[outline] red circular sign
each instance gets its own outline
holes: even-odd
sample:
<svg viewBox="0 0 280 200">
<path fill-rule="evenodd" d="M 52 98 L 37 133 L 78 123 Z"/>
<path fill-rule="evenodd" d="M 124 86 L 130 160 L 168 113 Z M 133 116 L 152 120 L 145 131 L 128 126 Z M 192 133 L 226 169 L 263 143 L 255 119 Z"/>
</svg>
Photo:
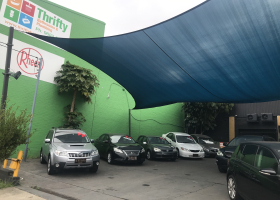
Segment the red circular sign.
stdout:
<svg viewBox="0 0 280 200">
<path fill-rule="evenodd" d="M 32 48 L 24 48 L 18 53 L 17 58 L 17 63 L 21 70 L 26 73 L 32 75 L 34 75 L 38 73 L 37 69 L 39 69 L 39 65 L 35 66 L 35 62 L 38 61 L 39 62 L 39 58 L 42 58 L 42 55 L 36 50 Z M 41 70 L 43 70 L 44 64 L 44 59 L 43 61 Z M 34 57 L 38 57 L 38 60 L 37 60 L 37 58 Z"/>
</svg>

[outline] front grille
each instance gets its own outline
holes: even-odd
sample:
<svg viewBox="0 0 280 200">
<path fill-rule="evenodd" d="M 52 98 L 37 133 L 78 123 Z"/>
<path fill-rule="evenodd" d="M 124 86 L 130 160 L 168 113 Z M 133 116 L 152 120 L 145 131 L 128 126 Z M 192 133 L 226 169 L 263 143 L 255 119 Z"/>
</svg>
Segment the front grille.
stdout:
<svg viewBox="0 0 280 200">
<path fill-rule="evenodd" d="M 138 150 L 124 150 L 127 155 L 130 156 L 138 156 L 140 151 Z"/>
<path fill-rule="evenodd" d="M 81 153 L 83 154 L 79 153 L 69 153 L 69 157 L 89 157 L 90 155 L 90 153 Z"/>
<path fill-rule="evenodd" d="M 199 150 L 189 150 L 192 152 L 199 152 Z"/>
<path fill-rule="evenodd" d="M 162 150 L 162 152 L 173 152 L 173 149 L 169 150 Z"/>
</svg>

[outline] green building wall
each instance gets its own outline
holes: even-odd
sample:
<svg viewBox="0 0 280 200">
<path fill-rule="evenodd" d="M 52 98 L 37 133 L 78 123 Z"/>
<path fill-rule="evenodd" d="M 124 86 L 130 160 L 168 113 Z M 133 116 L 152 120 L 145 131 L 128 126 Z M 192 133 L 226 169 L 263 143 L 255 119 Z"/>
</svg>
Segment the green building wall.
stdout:
<svg viewBox="0 0 280 200">
<path fill-rule="evenodd" d="M 78 95 L 76 106 L 83 114 L 87 120 L 81 128 L 88 134 L 90 138 L 95 139 L 104 133 L 118 133 L 129 134 L 129 109 L 133 109 L 135 105 L 134 99 L 127 90 L 110 77 L 95 67 L 74 55 L 17 31 L 14 31 L 14 38 L 64 58 L 72 63 L 92 70 L 94 74 L 98 77 L 100 85 L 96 90 L 96 94 L 92 98 L 92 104 L 85 103 L 82 97 Z M 51 127 L 58 127 L 62 125 L 64 107 L 71 103 L 73 93 L 58 94 L 57 85 L 40 80 L 32 126 L 32 131 L 36 131 L 30 140 L 28 157 L 38 157 L 43 140 Z M 161 135 L 170 131 L 183 132 L 183 114 L 181 111 L 181 103 L 155 108 L 136 110 L 131 110 L 131 135 L 135 140 L 140 135 Z M 105 23 L 47 1 L 37 0 L 31 0 L 36 4 L 63 18 L 72 23 L 71 38 L 104 37 Z M 14 104 L 22 109 L 26 109 L 31 112 L 36 83 L 36 79 L 30 78 L 22 75 L 18 80 L 10 78 L 8 90 L 8 94 L 9 104 Z M 8 35 L 9 28 L 0 23 L 0 34 Z M 0 75 L 0 91 L 2 95 L 3 80 L 4 76 Z M 23 150 L 25 145 L 21 145 L 17 150 Z M 5 59 L 7 55 L 0 55 L 0 59 Z M 0 69 L 0 74 L 5 71 Z M 0 0 L 0 5 L 2 4 L 2 0 Z M 0 41 L 5 43 L 8 41 Z"/>
</svg>

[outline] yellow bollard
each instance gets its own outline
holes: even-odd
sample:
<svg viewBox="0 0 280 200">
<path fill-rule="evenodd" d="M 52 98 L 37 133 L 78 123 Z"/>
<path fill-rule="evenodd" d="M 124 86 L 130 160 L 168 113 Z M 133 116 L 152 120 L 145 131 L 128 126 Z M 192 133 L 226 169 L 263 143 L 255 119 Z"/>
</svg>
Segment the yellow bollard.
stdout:
<svg viewBox="0 0 280 200">
<path fill-rule="evenodd" d="M 23 155 L 23 151 L 19 151 L 17 159 L 17 165 L 14 171 L 13 176 L 13 177 L 17 177 L 18 175 L 20 164 L 22 160 Z"/>
<path fill-rule="evenodd" d="M 3 168 L 6 168 L 7 166 L 7 164 L 8 160 L 6 159 L 5 158 Z"/>
</svg>

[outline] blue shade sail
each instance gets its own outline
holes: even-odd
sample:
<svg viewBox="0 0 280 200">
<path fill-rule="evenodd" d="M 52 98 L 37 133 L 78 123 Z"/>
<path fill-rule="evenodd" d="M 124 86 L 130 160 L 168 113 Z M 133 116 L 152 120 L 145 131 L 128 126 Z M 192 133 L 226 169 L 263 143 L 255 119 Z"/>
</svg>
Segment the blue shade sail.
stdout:
<svg viewBox="0 0 280 200">
<path fill-rule="evenodd" d="M 191 10 L 164 22 L 148 28 L 127 34 L 102 38 L 76 39 L 68 39 L 49 37 L 31 34 L 36 37 L 51 43 L 79 57 L 95 66 L 113 78 L 128 90 L 135 100 L 136 109 L 155 107 L 178 102 L 213 102 L 246 103 L 280 100 L 280 0 L 209 0 Z"/>
</svg>

